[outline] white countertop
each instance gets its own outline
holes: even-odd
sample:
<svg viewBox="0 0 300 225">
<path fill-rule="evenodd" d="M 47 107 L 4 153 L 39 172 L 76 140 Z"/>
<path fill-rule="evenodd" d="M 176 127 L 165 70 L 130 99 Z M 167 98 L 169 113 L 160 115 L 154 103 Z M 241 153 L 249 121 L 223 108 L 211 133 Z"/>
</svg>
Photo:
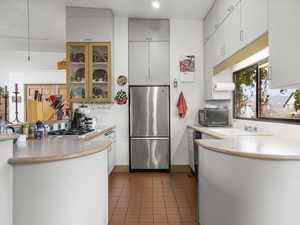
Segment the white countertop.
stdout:
<svg viewBox="0 0 300 225">
<path fill-rule="evenodd" d="M 262 132 L 252 132 L 246 131 L 242 129 L 236 128 L 222 128 L 202 127 L 198 125 L 194 126 L 187 126 L 190 128 L 198 131 L 213 137 L 217 139 L 200 139 L 196 141 L 199 145 L 206 149 L 218 152 L 225 154 L 249 158 L 272 160 L 300 160 L 300 141 L 296 140 L 286 139 L 274 136 L 268 133 Z"/>
<path fill-rule="evenodd" d="M 0 135 L 0 143 L 2 141 L 13 140 L 18 138 L 20 136 L 17 134 L 3 134 L 5 135 Z"/>
<path fill-rule="evenodd" d="M 245 131 L 244 129 L 227 127 L 205 127 L 198 125 L 189 125 L 188 127 L 195 130 L 218 139 L 222 139 L 230 137 L 239 136 L 272 136 L 272 134 L 264 132 L 258 131 L 260 132 L 253 132 Z"/>
<path fill-rule="evenodd" d="M 29 140 L 24 143 L 16 143 L 14 146 L 14 157 L 8 160 L 11 165 L 12 164 L 37 163 L 53 161 L 62 160 L 73 158 L 80 157 L 92 154 L 104 150 L 111 145 L 111 141 L 102 138 L 101 135 L 109 131 L 114 129 L 115 127 L 110 127 L 104 128 L 84 137 L 80 137 L 76 135 L 64 136 L 56 136 L 56 135 L 47 137 L 40 140 Z"/>
<path fill-rule="evenodd" d="M 226 154 L 233 155 L 241 157 L 261 159 L 274 160 L 300 160 L 300 140 L 292 140 L 286 139 L 270 136 L 247 136 L 245 137 L 238 137 L 228 138 L 220 140 L 214 139 L 202 139 L 196 141 L 199 145 L 206 149 Z"/>
</svg>

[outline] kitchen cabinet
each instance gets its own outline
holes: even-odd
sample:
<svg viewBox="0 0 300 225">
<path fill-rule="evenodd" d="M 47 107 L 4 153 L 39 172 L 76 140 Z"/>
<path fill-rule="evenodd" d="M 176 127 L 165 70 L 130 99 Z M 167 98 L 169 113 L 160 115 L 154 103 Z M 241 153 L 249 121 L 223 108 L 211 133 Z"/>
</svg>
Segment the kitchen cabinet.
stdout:
<svg viewBox="0 0 300 225">
<path fill-rule="evenodd" d="M 241 39 L 243 47 L 247 45 L 258 38 L 262 35 L 267 32 L 268 26 L 267 28 L 268 20 L 268 0 L 242 0 L 240 4 L 241 14 Z"/>
<path fill-rule="evenodd" d="M 204 72 L 205 70 L 204 79 L 204 86 L 205 98 L 206 100 L 214 98 L 213 97 L 213 59 L 214 55 L 213 45 L 213 41 L 210 40 L 209 43 L 208 41 L 204 47 Z"/>
<path fill-rule="evenodd" d="M 144 42 L 130 42 L 129 45 L 129 81 L 130 85 L 168 85 L 170 82 L 170 57 L 169 42 L 153 42 L 148 41 Z"/>
<path fill-rule="evenodd" d="M 299 15 L 300 7 L 300 0 L 288 0 L 284 1 L 276 0 L 271 0 L 269 3 L 269 44 L 271 72 L 271 88 L 300 88 L 299 63 L 299 56 L 300 46 L 299 42 L 300 38 L 300 32 L 299 28 L 300 14 Z"/>
<path fill-rule="evenodd" d="M 150 76 L 149 76 L 151 84 L 156 85 L 168 85 L 170 82 L 170 57 L 169 42 L 150 42 L 149 45 L 149 54 L 150 56 L 149 61 L 149 65 L 150 69 L 149 70 Z"/>
<path fill-rule="evenodd" d="M 109 131 L 105 134 L 103 135 L 107 138 L 106 139 L 112 142 L 112 144 L 108 149 L 108 173 L 111 174 L 116 165 L 116 134 L 114 130 L 110 130 L 112 131 Z"/>
<path fill-rule="evenodd" d="M 217 61 L 216 65 L 222 62 L 227 58 L 231 56 L 239 50 L 242 46 L 241 40 L 240 37 L 240 5 L 237 5 L 236 7 L 224 22 L 219 28 L 215 35 L 216 35 L 215 40 L 215 45 L 218 49 L 217 50 Z"/>
<path fill-rule="evenodd" d="M 129 22 L 129 41 L 169 41 L 170 31 L 169 24 L 169 20 L 163 19 L 130 19 Z"/>
<path fill-rule="evenodd" d="M 67 74 L 68 98 L 71 102 L 105 102 L 107 103 L 112 102 L 112 77 L 111 46 L 110 42 L 93 43 L 85 42 L 72 42 L 67 44 L 67 57 L 68 65 Z"/>
<path fill-rule="evenodd" d="M 67 7 L 66 12 L 66 38 L 68 42 L 113 42 L 113 33 L 114 21 L 112 11 L 108 9 L 85 8 L 83 7 Z"/>
<path fill-rule="evenodd" d="M 144 84 L 148 82 L 149 82 L 149 43 L 147 42 L 130 42 L 129 45 L 129 82 L 131 85 Z"/>
</svg>

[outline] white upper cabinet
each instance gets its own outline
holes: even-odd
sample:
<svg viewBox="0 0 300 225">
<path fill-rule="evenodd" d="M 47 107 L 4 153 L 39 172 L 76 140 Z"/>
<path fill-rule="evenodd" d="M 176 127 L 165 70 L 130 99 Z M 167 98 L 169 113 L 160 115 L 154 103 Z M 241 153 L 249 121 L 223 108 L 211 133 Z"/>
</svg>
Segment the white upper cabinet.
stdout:
<svg viewBox="0 0 300 225">
<path fill-rule="evenodd" d="M 150 76 L 150 81 L 152 85 L 168 85 L 170 82 L 170 56 L 169 43 L 167 42 L 150 42 L 149 44 L 149 48 L 150 52 L 149 53 L 150 59 L 149 63 L 150 69 L 149 68 Z"/>
<path fill-rule="evenodd" d="M 81 7 L 67 7 L 66 30 L 66 36 L 68 42 L 113 42 L 113 33 L 114 21 L 112 11 L 108 9 L 85 8 Z"/>
<path fill-rule="evenodd" d="M 150 82 L 149 65 L 149 43 L 147 42 L 130 42 L 129 45 L 129 83 L 132 85 L 146 84 Z"/>
<path fill-rule="evenodd" d="M 240 4 L 241 14 L 241 39 L 243 42 L 243 46 L 247 45 L 258 38 L 267 31 L 268 17 L 268 0 L 242 0 Z"/>
<path fill-rule="evenodd" d="M 169 35 L 170 29 L 168 20 L 140 19 L 130 19 L 129 22 L 129 85 L 170 85 L 170 58 Z"/>
<path fill-rule="evenodd" d="M 242 44 L 240 38 L 240 11 L 239 9 L 240 5 L 237 6 L 237 7 L 224 22 L 219 28 L 216 34 L 215 46 L 217 46 L 217 52 L 219 57 L 218 60 L 217 64 L 221 63 L 223 61 L 227 58 L 231 56 L 241 48 Z"/>
<path fill-rule="evenodd" d="M 129 41 L 169 41 L 170 34 L 169 21 L 170 20 L 150 19 L 130 19 L 129 22 Z"/>
<path fill-rule="evenodd" d="M 299 60 L 300 44 L 300 31 L 299 27 L 300 17 L 300 0 L 270 0 L 269 5 L 269 44 L 270 54 L 271 76 L 271 88 L 300 88 Z"/>
<path fill-rule="evenodd" d="M 148 42 L 129 42 L 129 81 L 130 85 L 168 85 L 170 82 L 170 64 L 169 60 L 170 58 L 169 42 Z"/>
</svg>

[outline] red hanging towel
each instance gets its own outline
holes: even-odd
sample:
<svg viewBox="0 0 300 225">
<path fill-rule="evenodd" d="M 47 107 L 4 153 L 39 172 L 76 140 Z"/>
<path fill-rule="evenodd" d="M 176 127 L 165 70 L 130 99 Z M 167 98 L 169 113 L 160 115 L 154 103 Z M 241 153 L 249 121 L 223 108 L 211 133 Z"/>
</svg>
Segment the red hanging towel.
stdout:
<svg viewBox="0 0 300 225">
<path fill-rule="evenodd" d="M 183 93 L 181 92 L 177 103 L 178 113 L 180 117 L 180 118 L 184 118 L 187 112 L 187 106 Z"/>
</svg>

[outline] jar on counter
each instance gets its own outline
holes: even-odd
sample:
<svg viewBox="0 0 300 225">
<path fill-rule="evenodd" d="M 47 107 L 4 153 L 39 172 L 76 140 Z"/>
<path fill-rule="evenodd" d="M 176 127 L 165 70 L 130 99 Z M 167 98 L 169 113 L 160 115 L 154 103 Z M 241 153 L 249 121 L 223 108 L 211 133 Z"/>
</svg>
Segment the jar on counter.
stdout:
<svg viewBox="0 0 300 225">
<path fill-rule="evenodd" d="M 30 139 L 34 139 L 35 137 L 35 135 L 36 129 L 34 125 L 33 125 L 29 127 L 29 131 L 28 138 Z"/>
<path fill-rule="evenodd" d="M 30 125 L 28 124 L 23 124 L 22 127 L 22 132 L 25 136 L 26 134 L 27 139 L 29 136 L 29 129 Z"/>
<path fill-rule="evenodd" d="M 43 123 L 40 121 L 39 120 L 36 124 L 35 138 L 38 139 L 42 139 L 44 135 L 44 131 L 45 127 Z"/>
</svg>

